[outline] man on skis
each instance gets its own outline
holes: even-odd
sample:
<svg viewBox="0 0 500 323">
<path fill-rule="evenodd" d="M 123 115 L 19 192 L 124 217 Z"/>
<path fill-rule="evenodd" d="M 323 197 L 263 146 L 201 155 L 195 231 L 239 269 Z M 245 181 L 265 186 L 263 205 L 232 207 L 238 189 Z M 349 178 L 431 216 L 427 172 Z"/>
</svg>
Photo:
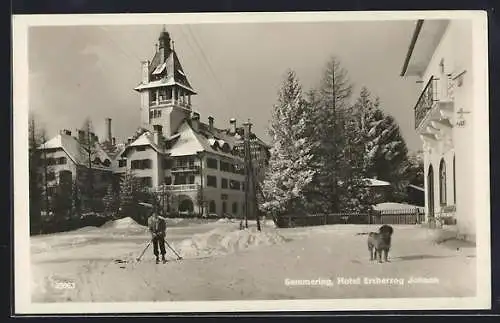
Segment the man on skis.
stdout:
<svg viewBox="0 0 500 323">
<path fill-rule="evenodd" d="M 165 237 L 166 223 L 165 218 L 159 216 L 156 210 L 153 209 L 152 213 L 148 219 L 148 227 L 152 237 L 153 251 L 156 258 L 156 263 L 159 264 L 159 250 L 162 256 L 162 262 L 164 263 L 166 262 L 165 255 L 166 252 L 165 247 Z"/>
</svg>

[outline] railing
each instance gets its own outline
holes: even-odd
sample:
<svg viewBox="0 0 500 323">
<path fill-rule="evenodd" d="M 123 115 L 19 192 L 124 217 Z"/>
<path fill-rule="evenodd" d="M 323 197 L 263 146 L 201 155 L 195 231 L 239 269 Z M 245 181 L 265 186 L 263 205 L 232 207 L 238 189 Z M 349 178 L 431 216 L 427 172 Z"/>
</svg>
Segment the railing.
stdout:
<svg viewBox="0 0 500 323">
<path fill-rule="evenodd" d="M 153 191 L 158 192 L 162 192 L 163 190 L 168 191 L 191 191 L 196 190 L 199 188 L 199 184 L 181 184 L 177 185 L 162 185 L 152 188 Z"/>
<path fill-rule="evenodd" d="M 396 210 L 373 211 L 365 213 L 346 213 L 324 214 L 314 214 L 305 216 L 297 215 L 285 215 L 278 217 L 278 227 L 287 227 L 310 226 L 340 224 L 374 224 L 378 225 L 385 224 L 402 224 L 406 225 L 413 224 L 420 224 L 425 222 L 425 213 L 420 211 L 417 207 L 418 209 Z"/>
<path fill-rule="evenodd" d="M 200 166 L 198 165 L 178 165 L 171 168 L 171 172 L 199 172 L 200 168 Z"/>
<path fill-rule="evenodd" d="M 171 105 L 176 104 L 183 107 L 190 108 L 191 106 L 192 105 L 187 102 L 184 102 L 180 100 L 166 99 L 164 99 L 160 100 L 150 101 L 150 107 L 162 105 Z"/>
<path fill-rule="evenodd" d="M 421 94 L 414 108 L 415 116 L 415 129 L 419 128 L 423 120 L 434 105 L 438 101 L 438 97 L 437 84 L 438 79 L 434 77 L 431 77 Z"/>
</svg>

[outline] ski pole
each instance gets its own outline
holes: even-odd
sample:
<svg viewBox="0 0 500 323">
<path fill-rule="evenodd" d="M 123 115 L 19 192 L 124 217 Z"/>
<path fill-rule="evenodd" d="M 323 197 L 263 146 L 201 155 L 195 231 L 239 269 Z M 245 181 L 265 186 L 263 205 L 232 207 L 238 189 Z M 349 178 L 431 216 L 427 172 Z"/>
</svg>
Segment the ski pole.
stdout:
<svg viewBox="0 0 500 323">
<path fill-rule="evenodd" d="M 142 252 L 138 258 L 135 259 L 139 262 L 146 251 L 149 247 L 152 242 L 151 240 L 150 240 Z"/>
<path fill-rule="evenodd" d="M 182 259 L 182 257 L 171 247 L 169 243 L 165 240 L 166 245 L 169 247 L 178 258 L 178 260 Z"/>
</svg>

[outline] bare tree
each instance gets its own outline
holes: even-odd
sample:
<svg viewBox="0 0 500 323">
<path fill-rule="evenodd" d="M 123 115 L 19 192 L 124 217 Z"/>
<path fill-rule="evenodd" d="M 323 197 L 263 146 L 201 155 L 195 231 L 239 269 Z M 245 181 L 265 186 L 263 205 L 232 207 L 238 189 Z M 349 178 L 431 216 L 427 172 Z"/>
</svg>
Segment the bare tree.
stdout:
<svg viewBox="0 0 500 323">
<path fill-rule="evenodd" d="M 42 159 L 41 152 L 39 148 L 40 144 L 42 144 L 42 140 L 34 114 L 30 114 L 29 119 L 29 196 L 30 218 L 30 233 L 36 233 L 40 232 L 41 218 L 41 206 L 43 190 L 41 178 Z"/>
</svg>

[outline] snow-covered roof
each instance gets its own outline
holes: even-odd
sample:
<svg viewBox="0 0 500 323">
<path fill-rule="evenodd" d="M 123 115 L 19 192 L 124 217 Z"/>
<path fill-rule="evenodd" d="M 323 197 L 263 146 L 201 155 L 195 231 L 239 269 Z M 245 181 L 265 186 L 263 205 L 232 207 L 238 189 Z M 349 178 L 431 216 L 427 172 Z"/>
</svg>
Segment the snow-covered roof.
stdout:
<svg viewBox="0 0 500 323">
<path fill-rule="evenodd" d="M 373 187 L 386 186 L 390 186 L 391 184 L 389 182 L 376 179 L 370 178 L 366 178 L 367 184 L 368 182 L 367 186 Z"/>
<path fill-rule="evenodd" d="M 410 184 L 407 186 L 423 192 L 425 191 L 425 189 L 421 187 L 411 184 Z"/>
<path fill-rule="evenodd" d="M 88 155 L 81 144 L 79 143 L 77 139 L 69 135 L 62 133 L 58 134 L 58 135 L 38 147 L 44 149 L 62 149 L 75 164 L 84 166 L 88 166 Z M 93 154 L 92 158 L 98 158 L 102 161 L 109 160 L 110 162 L 113 158 L 106 153 L 103 149 L 100 144 L 96 142 L 93 148 Z M 96 168 L 108 169 L 110 168 L 101 164 L 97 164 L 92 166 Z"/>
<path fill-rule="evenodd" d="M 178 132 L 179 136 L 173 145 L 169 150 L 170 156 L 180 156 L 193 155 L 199 152 L 209 152 L 218 155 L 226 157 L 240 159 L 230 153 L 223 152 L 214 148 L 215 143 L 217 143 L 221 146 L 226 142 L 212 138 L 207 138 L 202 134 L 194 131 L 191 127 L 188 122 L 184 121 L 179 128 Z"/>
<path fill-rule="evenodd" d="M 126 151 L 129 147 L 145 146 L 149 146 L 151 147 L 155 150 L 160 153 L 164 153 L 163 149 L 154 143 L 154 137 L 152 133 L 148 131 L 144 131 L 143 133 L 139 135 L 136 139 L 126 146 L 122 153 Z"/>
<path fill-rule="evenodd" d="M 152 76 L 158 76 L 162 78 L 159 80 L 153 81 L 146 84 L 142 83 L 134 89 L 138 91 L 145 89 L 161 86 L 177 85 L 184 88 L 193 94 L 196 94 L 189 82 L 184 72 L 181 64 L 176 52 L 172 49 L 168 55 L 168 56 L 163 63 L 161 57 L 162 53 L 160 51 L 156 52 L 149 66 L 149 71 Z"/>
</svg>

